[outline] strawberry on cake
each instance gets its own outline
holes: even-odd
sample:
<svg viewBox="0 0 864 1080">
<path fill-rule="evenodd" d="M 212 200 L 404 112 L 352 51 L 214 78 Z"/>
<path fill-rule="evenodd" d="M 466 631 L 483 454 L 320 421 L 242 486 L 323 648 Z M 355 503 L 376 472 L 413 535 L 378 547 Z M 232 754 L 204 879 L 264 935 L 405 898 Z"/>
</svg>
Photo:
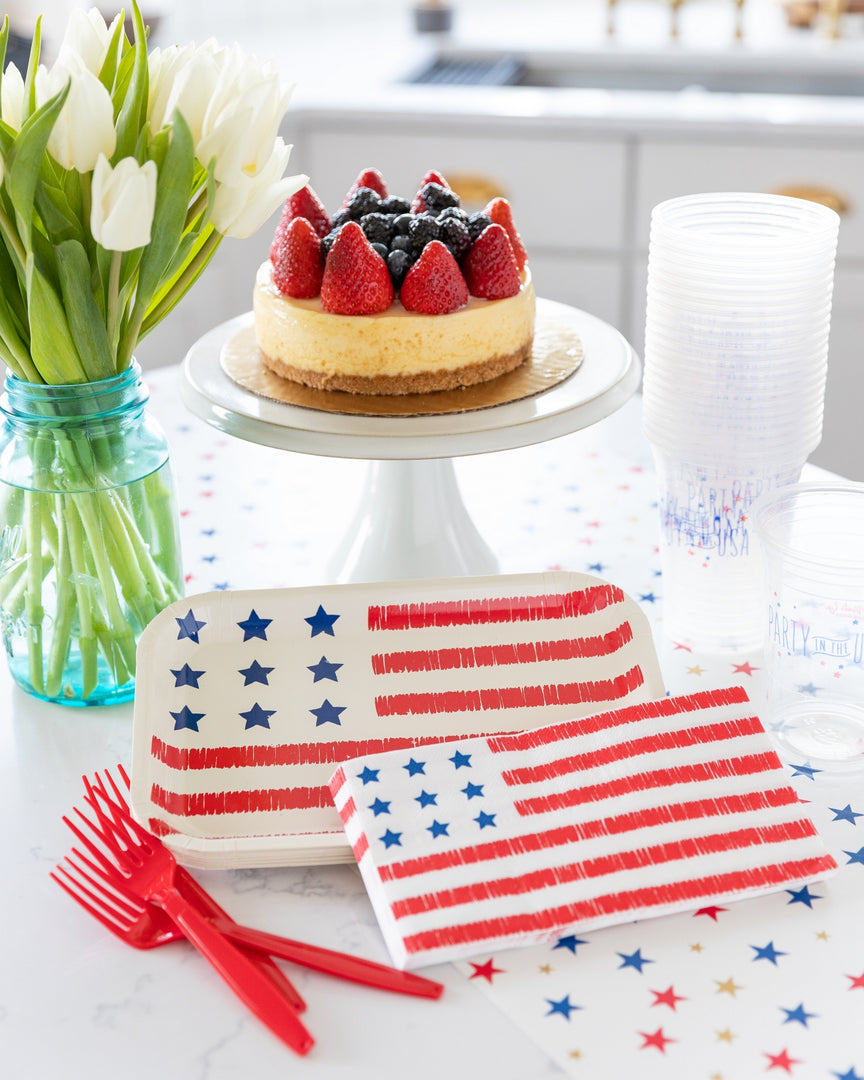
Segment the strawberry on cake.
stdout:
<svg viewBox="0 0 864 1080">
<path fill-rule="evenodd" d="M 534 333 L 535 299 L 526 253 L 506 199 L 494 198 L 482 211 L 468 215 L 439 172 L 426 173 L 412 202 L 389 195 L 385 181 L 376 169 L 362 171 L 332 219 L 311 187 L 304 187 L 287 201 L 270 249 L 270 259 L 259 268 L 254 291 L 255 337 L 266 367 L 280 376 L 316 388 L 370 394 L 409 394 L 456 388 L 487 381 L 517 367 L 530 355 Z"/>
</svg>

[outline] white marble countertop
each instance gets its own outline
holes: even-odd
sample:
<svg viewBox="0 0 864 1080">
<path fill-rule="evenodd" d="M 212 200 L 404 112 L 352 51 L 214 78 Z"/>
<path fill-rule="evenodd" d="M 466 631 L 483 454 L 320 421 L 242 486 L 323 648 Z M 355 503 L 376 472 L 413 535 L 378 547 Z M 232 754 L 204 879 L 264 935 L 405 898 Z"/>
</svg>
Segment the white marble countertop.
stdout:
<svg viewBox="0 0 864 1080">
<path fill-rule="evenodd" d="M 139 953 L 123 945 L 69 901 L 47 875 L 72 844 L 61 819 L 81 797 L 81 774 L 130 760 L 133 708 L 67 709 L 29 698 L 12 685 L 4 663 L 0 668 L 0 882 L 0 912 L 5 928 L 0 946 L 0 1041 L 4 1076 L 21 1080 L 249 1080 L 304 1075 L 336 1080 L 495 1076 L 497 1080 L 534 1080 L 566 1074 L 469 978 L 451 965 L 424 969 L 447 987 L 440 1002 L 401 998 L 289 967 L 308 1006 L 306 1022 L 318 1041 L 309 1057 L 300 1062 L 249 1015 L 195 952 L 184 945 Z M 659 632 L 662 613 L 651 458 L 641 432 L 639 399 L 632 399 L 621 411 L 590 429 L 533 447 L 460 459 L 456 466 L 466 506 L 508 573 L 570 568 L 605 575 L 636 598 Z M 177 369 L 149 371 L 152 411 L 167 431 L 177 471 L 188 591 L 323 583 L 326 560 L 349 521 L 365 463 L 304 456 L 232 440 L 187 414 L 177 397 Z M 694 973 L 680 967 L 673 938 L 696 933 L 687 914 L 642 924 L 644 955 L 657 959 L 657 992 L 674 978 L 677 992 L 692 998 L 691 1012 L 677 1016 L 626 996 L 612 1014 L 615 975 L 604 975 L 603 950 L 622 950 L 615 928 L 592 935 L 600 947 L 587 959 L 579 985 L 598 1008 L 610 1005 L 600 1045 L 582 1064 L 571 1050 L 573 1070 L 590 1063 L 590 1080 L 615 1080 L 635 1073 L 660 1080 L 694 1076 L 692 1060 L 728 1080 L 763 1075 L 766 1053 L 779 1054 L 781 1045 L 814 1068 L 793 1077 L 862 1079 L 864 1059 L 834 1045 L 853 1020 L 769 1032 L 756 1005 L 742 1001 L 733 1026 L 744 1034 L 737 1050 L 717 1042 L 711 1031 L 722 1028 L 712 981 L 700 999 Z M 242 922 L 385 962 L 387 955 L 359 875 L 353 866 L 195 872 L 232 916 Z M 753 680 L 759 658 L 702 661 L 667 644 L 660 655 L 671 691 Z M 717 937 L 706 975 L 753 985 L 749 935 L 765 934 L 763 909 L 739 905 L 737 934 L 728 947 Z M 860 919 L 842 934 L 826 923 L 787 924 L 777 947 L 789 951 L 817 929 L 834 933 L 824 975 L 864 973 L 864 942 Z M 848 866 L 837 877 L 829 919 L 860 902 L 864 889 L 862 866 Z M 792 1010 L 802 998 L 811 1012 L 825 1012 L 806 995 L 822 974 L 819 958 L 802 975 L 782 978 Z M 841 808 L 850 795 L 793 772 L 802 795 Z M 821 810 L 820 824 L 833 847 L 857 848 L 855 821 L 835 823 Z M 680 1045 L 675 1054 L 640 1048 L 635 1032 L 650 1033 L 662 1022 Z M 702 918 L 698 933 L 721 935 L 724 929 Z M 624 1073 L 612 1050 L 619 1044 L 628 1054 Z M 864 995 L 847 994 L 850 1009 Z"/>
</svg>

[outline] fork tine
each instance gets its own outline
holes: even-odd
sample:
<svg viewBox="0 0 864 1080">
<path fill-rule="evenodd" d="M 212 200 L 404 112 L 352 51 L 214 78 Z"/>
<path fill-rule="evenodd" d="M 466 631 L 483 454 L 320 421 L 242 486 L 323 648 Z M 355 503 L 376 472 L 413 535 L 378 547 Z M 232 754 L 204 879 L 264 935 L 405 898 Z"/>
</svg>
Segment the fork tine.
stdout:
<svg viewBox="0 0 864 1080">
<path fill-rule="evenodd" d="M 127 929 L 143 909 L 133 907 L 119 897 L 114 895 L 78 867 L 73 860 L 66 856 L 65 861 L 76 873 L 70 873 L 66 866 L 58 864 L 54 869 L 69 881 L 107 916 Z M 95 888 L 90 888 L 87 883 Z"/>
<path fill-rule="evenodd" d="M 116 921 L 105 914 L 95 904 L 90 902 L 81 895 L 82 891 L 90 895 L 88 891 L 70 875 L 66 874 L 63 868 L 58 866 L 59 874 L 52 871 L 49 875 L 64 891 L 95 919 L 118 937 L 125 939 L 124 929 L 127 924 Z M 63 874 L 75 885 L 74 889 L 58 875 Z"/>
<path fill-rule="evenodd" d="M 133 919 L 143 913 L 145 909 L 143 902 L 133 893 L 126 888 L 117 874 L 109 877 L 79 851 L 73 847 L 72 853 L 96 875 L 89 874 L 67 854 L 65 861 L 74 868 L 81 877 L 88 882 L 102 895 L 109 899 L 126 913 L 129 918 Z"/>
</svg>

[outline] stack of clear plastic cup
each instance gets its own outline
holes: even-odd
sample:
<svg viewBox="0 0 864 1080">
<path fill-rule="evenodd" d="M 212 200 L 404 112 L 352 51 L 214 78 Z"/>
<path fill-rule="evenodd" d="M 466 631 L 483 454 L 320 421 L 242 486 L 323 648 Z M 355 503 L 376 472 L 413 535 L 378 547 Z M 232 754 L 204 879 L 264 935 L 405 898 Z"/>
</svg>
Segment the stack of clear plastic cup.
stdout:
<svg viewBox="0 0 864 1080">
<path fill-rule="evenodd" d="M 703 651 L 755 650 L 761 643 L 762 624 L 760 608 L 761 558 L 749 519 L 754 503 L 766 491 L 797 481 L 804 463 L 821 440 L 834 269 L 839 223 L 836 212 L 810 201 L 757 193 L 709 193 L 678 198 L 659 204 L 652 213 L 649 252 L 643 393 L 645 431 L 654 451 L 659 490 L 665 631 L 672 640 Z"/>
</svg>

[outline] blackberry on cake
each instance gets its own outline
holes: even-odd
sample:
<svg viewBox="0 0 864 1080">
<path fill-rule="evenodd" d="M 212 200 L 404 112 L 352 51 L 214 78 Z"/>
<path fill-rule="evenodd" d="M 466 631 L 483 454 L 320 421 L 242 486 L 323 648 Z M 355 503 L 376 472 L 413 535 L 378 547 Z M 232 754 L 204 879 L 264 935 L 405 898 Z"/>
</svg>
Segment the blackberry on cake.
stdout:
<svg viewBox="0 0 864 1080">
<path fill-rule="evenodd" d="M 431 170 L 423 176 L 411 200 L 391 194 L 380 171 L 368 168 L 360 173 L 331 217 L 308 185 L 287 202 L 272 242 L 270 259 L 259 268 L 254 291 L 255 336 L 265 366 L 281 377 L 321 389 L 376 394 L 412 394 L 468 386 L 494 378 L 519 366 L 530 355 L 534 333 L 535 297 L 525 251 L 507 199 L 493 199 L 482 211 L 469 216 L 441 173 Z"/>
</svg>

